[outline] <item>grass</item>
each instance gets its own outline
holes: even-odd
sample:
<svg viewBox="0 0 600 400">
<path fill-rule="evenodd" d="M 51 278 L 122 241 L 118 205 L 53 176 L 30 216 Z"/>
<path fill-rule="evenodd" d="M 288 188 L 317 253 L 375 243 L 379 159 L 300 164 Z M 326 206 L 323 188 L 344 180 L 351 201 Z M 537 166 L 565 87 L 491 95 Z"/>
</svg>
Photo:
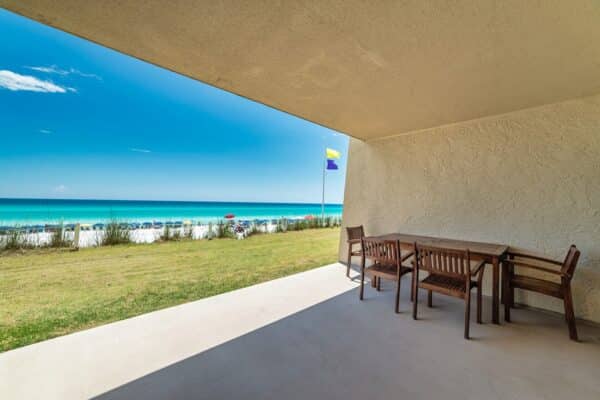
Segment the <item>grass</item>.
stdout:
<svg viewBox="0 0 600 400">
<path fill-rule="evenodd" d="M 87 328 L 210 296 L 310 269 L 336 261 L 339 228 L 287 232 L 283 234 L 257 235 L 241 241 L 228 239 L 191 241 L 186 240 L 147 244 L 133 244 L 83 249 L 75 252 L 62 249 L 40 249 L 4 253 L 0 258 L 0 352 Z"/>
</svg>

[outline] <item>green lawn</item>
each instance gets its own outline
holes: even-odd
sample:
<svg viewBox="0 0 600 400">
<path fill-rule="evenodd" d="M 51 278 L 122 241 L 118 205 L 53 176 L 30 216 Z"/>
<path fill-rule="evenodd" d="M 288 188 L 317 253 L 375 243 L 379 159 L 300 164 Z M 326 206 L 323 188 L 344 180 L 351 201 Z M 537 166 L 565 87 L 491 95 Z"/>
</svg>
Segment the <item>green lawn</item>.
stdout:
<svg viewBox="0 0 600 400">
<path fill-rule="evenodd" d="M 322 229 L 254 236 L 242 241 L 227 239 L 172 242 L 83 249 L 79 251 L 57 250 L 31 250 L 21 254 L 7 253 L 0 255 L 0 352 L 68 333 L 229 291 L 306 270 L 336 261 L 340 228 Z"/>
</svg>

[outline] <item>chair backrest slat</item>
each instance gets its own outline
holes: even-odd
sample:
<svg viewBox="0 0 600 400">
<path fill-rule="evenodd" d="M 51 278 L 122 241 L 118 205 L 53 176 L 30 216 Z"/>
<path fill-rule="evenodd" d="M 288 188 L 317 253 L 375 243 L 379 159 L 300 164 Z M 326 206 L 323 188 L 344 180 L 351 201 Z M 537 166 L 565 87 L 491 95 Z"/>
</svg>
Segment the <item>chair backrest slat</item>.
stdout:
<svg viewBox="0 0 600 400">
<path fill-rule="evenodd" d="M 364 237 L 364 229 L 362 225 L 358 226 L 352 227 L 346 227 L 347 237 L 348 240 L 355 240 L 360 239 Z"/>
<path fill-rule="evenodd" d="M 580 256 L 580 252 L 575 245 L 571 245 L 563 263 L 561 270 L 563 273 L 567 275 L 568 279 L 572 278 Z"/>
<path fill-rule="evenodd" d="M 419 245 L 418 242 L 415 246 L 418 258 L 419 269 L 435 274 L 443 275 L 451 277 L 459 277 L 464 278 L 470 275 L 470 254 L 468 249 L 463 250 L 451 249 L 429 246 Z"/>
<path fill-rule="evenodd" d="M 401 255 L 399 241 L 378 239 L 379 238 L 363 237 L 361 242 L 362 244 L 363 257 L 373 262 L 385 264 L 399 264 Z"/>
</svg>

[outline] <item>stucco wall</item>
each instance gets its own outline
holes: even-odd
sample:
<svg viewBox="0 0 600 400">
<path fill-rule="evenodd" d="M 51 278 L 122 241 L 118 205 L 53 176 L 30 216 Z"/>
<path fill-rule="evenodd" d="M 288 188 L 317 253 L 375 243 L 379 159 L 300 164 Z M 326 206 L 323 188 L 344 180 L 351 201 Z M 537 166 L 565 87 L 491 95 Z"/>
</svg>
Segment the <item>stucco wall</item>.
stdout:
<svg viewBox="0 0 600 400">
<path fill-rule="evenodd" d="M 309 0 L 289 1 L 273 0 L 231 1 L 149 0 L 135 1 L 28 0 L 0 0 L 0 6 L 119 51 L 281 110 L 362 139 L 370 139 L 492 115 L 594 94 L 600 92 L 600 2 L 596 0 L 452 0 Z"/>
<path fill-rule="evenodd" d="M 344 226 L 363 224 L 368 235 L 394 231 L 502 243 L 539 252 L 562 260 L 569 245 L 574 242 L 583 253 L 574 280 L 574 298 L 578 317 L 600 322 L 600 95 L 494 117 L 437 128 L 370 142 L 352 140 L 350 146 L 344 207 Z M 562 301 L 527 293 L 517 293 L 517 301 L 543 308 L 562 311 Z M 340 243 L 340 259 L 345 260 L 346 249 L 344 229 Z M 490 267 L 485 277 L 488 294 L 491 275 Z"/>
</svg>

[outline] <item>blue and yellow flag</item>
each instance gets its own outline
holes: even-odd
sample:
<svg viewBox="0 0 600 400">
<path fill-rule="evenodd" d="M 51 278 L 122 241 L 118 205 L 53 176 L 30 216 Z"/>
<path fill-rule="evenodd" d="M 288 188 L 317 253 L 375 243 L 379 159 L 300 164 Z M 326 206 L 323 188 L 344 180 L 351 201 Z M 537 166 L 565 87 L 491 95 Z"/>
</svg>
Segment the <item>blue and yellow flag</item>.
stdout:
<svg viewBox="0 0 600 400">
<path fill-rule="evenodd" d="M 339 159 L 341 155 L 340 152 L 337 151 L 333 149 L 327 148 L 326 149 L 326 158 L 329 159 Z"/>
</svg>

